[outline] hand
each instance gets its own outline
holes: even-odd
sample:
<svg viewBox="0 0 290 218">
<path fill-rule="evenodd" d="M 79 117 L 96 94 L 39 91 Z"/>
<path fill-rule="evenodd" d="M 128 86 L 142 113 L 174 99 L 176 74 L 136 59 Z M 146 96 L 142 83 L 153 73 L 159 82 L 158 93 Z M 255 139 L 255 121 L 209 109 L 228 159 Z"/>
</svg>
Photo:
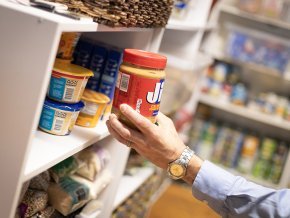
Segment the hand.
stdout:
<svg viewBox="0 0 290 218">
<path fill-rule="evenodd" d="M 106 122 L 109 132 L 120 142 L 124 144 L 128 144 L 128 141 L 131 142 L 130 146 L 134 149 L 140 154 L 145 157 L 153 163 L 161 168 L 166 169 L 169 163 L 179 158 L 179 157 L 186 146 L 179 137 L 175 129 L 173 122 L 167 117 L 163 114 L 159 112 L 159 114 L 157 117 L 158 126 L 154 124 L 127 105 L 124 104 L 120 106 L 121 113 L 128 118 L 139 130 L 139 131 L 134 130 L 120 122 L 115 114 L 111 114 L 108 121 Z"/>
</svg>

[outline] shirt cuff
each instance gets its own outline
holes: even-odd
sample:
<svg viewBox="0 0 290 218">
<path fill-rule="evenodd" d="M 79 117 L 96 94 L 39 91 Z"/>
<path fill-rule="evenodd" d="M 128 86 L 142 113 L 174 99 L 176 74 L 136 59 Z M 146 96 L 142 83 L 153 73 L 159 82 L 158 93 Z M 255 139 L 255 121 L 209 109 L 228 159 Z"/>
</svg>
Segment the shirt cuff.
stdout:
<svg viewBox="0 0 290 218">
<path fill-rule="evenodd" d="M 235 176 L 220 168 L 208 161 L 204 161 L 193 183 L 192 188 L 192 192 L 194 197 L 209 204 L 209 206 L 213 209 L 218 213 L 221 214 L 224 206 L 224 203 L 231 187 L 235 180 Z"/>
</svg>

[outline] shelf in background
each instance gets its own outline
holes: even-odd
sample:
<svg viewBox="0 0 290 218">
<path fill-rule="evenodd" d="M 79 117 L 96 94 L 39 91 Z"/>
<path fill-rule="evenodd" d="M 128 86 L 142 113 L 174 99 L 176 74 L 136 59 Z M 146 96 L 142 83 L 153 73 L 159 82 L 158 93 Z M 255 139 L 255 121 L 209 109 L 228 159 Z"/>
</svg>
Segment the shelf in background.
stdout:
<svg viewBox="0 0 290 218">
<path fill-rule="evenodd" d="M 101 124 L 94 128 L 87 128 L 75 126 L 71 134 L 67 136 L 56 136 L 37 130 L 31 146 L 24 172 L 23 181 L 26 181 L 46 170 L 65 159 L 108 136 L 109 133 L 105 124 L 101 122 Z"/>
<path fill-rule="evenodd" d="M 195 22 L 191 20 L 190 22 L 188 21 L 184 21 L 180 20 L 169 19 L 167 26 L 166 24 L 166 29 L 180 30 L 183 31 L 191 31 L 206 30 L 210 30 L 215 28 L 216 27 L 212 24 L 199 24 L 193 23 Z"/>
<path fill-rule="evenodd" d="M 290 122 L 282 119 L 277 118 L 274 116 L 270 115 L 241 106 L 239 106 L 226 102 L 221 101 L 216 97 L 209 96 L 205 94 L 201 94 L 199 100 L 199 102 L 207 105 L 224 111 L 233 114 L 253 120 L 262 123 L 282 129 L 286 130 L 290 130 Z"/>
<path fill-rule="evenodd" d="M 290 30 L 290 23 L 277 19 L 257 14 L 251 13 L 244 11 L 240 10 L 240 9 L 233 5 L 229 5 L 223 4 L 220 9 L 222 10 L 220 11 L 230 14 L 255 21 L 266 24 Z"/>
<path fill-rule="evenodd" d="M 242 61 L 236 60 L 232 58 L 219 54 L 209 54 L 215 59 L 229 63 L 234 64 L 241 67 L 242 68 L 258 73 L 262 74 L 279 78 L 290 82 L 290 80 L 285 78 L 282 74 L 282 73 L 277 70 L 273 69 L 260 65 L 252 63 L 247 63 Z"/>
<path fill-rule="evenodd" d="M 141 167 L 136 174 L 132 176 L 126 175 L 123 176 L 120 182 L 113 206 L 114 210 L 115 209 L 120 205 L 132 194 L 152 175 L 153 175 L 154 171 L 155 171 L 153 167 Z"/>
<path fill-rule="evenodd" d="M 275 184 L 269 181 L 267 181 L 263 179 L 257 178 L 253 176 L 248 174 L 244 174 L 232 168 L 229 168 L 224 166 L 220 164 L 215 164 L 218 165 L 220 167 L 236 176 L 241 176 L 250 181 L 263 186 L 275 189 L 277 189 L 279 188 L 279 184 Z M 286 188 L 285 186 L 284 188 Z"/>
</svg>

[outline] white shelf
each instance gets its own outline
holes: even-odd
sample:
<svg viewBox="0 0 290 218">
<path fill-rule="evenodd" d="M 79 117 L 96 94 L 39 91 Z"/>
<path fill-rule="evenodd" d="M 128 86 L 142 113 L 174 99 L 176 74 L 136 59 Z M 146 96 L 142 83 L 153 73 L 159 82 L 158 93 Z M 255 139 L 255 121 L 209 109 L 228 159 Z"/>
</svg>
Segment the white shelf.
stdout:
<svg viewBox="0 0 290 218">
<path fill-rule="evenodd" d="M 191 20 L 189 23 L 189 21 L 185 21 L 179 20 L 169 19 L 167 26 L 166 24 L 166 29 L 180 30 L 183 31 L 191 31 L 206 30 L 210 30 L 215 28 L 216 27 L 212 24 L 208 24 L 204 25 L 205 24 L 199 24 L 193 23 L 195 22 Z"/>
<path fill-rule="evenodd" d="M 263 179 L 254 177 L 254 176 L 248 174 L 244 174 L 234 169 L 226 167 L 220 164 L 216 164 L 220 167 L 231 173 L 236 176 L 241 176 L 250 181 L 266 187 L 277 189 L 279 188 L 279 185 L 277 184 L 272 183 L 269 181 L 267 181 Z"/>
<path fill-rule="evenodd" d="M 0 1 L 0 6 L 4 7 L 21 12 L 22 13 L 31 15 L 37 18 L 39 23 L 47 21 L 50 21 L 58 24 L 60 28 L 61 31 L 66 32 L 72 31 L 73 32 L 82 32 L 86 31 L 87 32 L 96 31 L 97 29 L 98 24 L 92 21 L 84 20 L 76 20 L 52 13 L 39 9 L 14 3 L 3 0 L 5 1 Z"/>
<path fill-rule="evenodd" d="M 154 172 L 154 168 L 152 167 L 141 167 L 136 174 L 132 176 L 124 175 L 122 178 L 118 188 L 114 202 L 113 207 L 115 209 L 120 205 L 146 181 Z"/>
<path fill-rule="evenodd" d="M 235 105 L 228 102 L 224 102 L 219 100 L 218 98 L 210 96 L 204 94 L 200 94 L 199 102 L 224 111 L 233 114 L 253 120 L 262 123 L 282 129 L 286 130 L 290 130 L 290 122 L 276 117 L 271 115 L 265 114 L 261 112 L 250 109 L 246 107 L 240 106 Z"/>
<path fill-rule="evenodd" d="M 26 181 L 46 170 L 65 159 L 108 136 L 109 134 L 105 124 L 101 122 L 101 124 L 94 128 L 87 128 L 75 126 L 71 134 L 67 136 L 57 136 L 46 133 L 45 132 L 37 131 L 33 140 L 24 173 L 23 181 Z"/>
<path fill-rule="evenodd" d="M 209 52 L 212 57 L 218 60 L 234 64 L 239 66 L 242 68 L 258 73 L 266 75 L 280 78 L 285 80 L 286 81 L 290 81 L 290 80 L 284 77 L 282 73 L 277 70 L 269 68 L 265 66 L 260 65 L 253 63 L 249 63 L 237 60 L 234 59 L 221 54 L 214 54 L 214 52 Z"/>
<path fill-rule="evenodd" d="M 237 16 L 255 21 L 266 24 L 276 26 L 281 28 L 290 30 L 290 23 L 277 19 L 257 14 L 251 13 L 244 11 L 240 10 L 240 9 L 233 5 L 230 5 L 224 4 L 222 5 L 221 6 L 221 11 L 224 12 Z"/>
<path fill-rule="evenodd" d="M 96 31 L 101 32 L 141 32 L 152 31 L 152 28 L 146 28 L 130 27 L 112 27 L 104 25 L 99 24 Z"/>
</svg>

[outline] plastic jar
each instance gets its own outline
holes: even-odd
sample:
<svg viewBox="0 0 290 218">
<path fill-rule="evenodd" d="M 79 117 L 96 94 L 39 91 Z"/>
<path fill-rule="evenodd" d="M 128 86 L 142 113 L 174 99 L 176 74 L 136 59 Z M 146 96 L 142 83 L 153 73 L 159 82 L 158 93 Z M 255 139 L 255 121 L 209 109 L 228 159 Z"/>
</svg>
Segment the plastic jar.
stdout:
<svg viewBox="0 0 290 218">
<path fill-rule="evenodd" d="M 52 99 L 60 102 L 71 103 L 76 103 L 80 101 L 82 95 L 86 85 L 89 77 L 93 76 L 93 72 L 87 69 L 73 64 L 65 63 L 59 59 L 57 59 L 54 66 L 52 73 L 48 90 L 47 96 Z"/>
<path fill-rule="evenodd" d="M 166 66 L 167 58 L 161 55 L 140 50 L 132 49 L 125 49 L 123 59 L 123 63 L 121 64 L 118 76 L 113 103 L 112 111 L 116 114 L 119 120 L 132 127 L 136 128 L 133 124 L 124 117 L 119 110 L 119 106 L 124 103 L 129 105 L 139 113 L 154 123 L 156 122 L 156 117 L 159 111 L 160 104 L 165 78 L 165 72 L 164 70 Z"/>
<path fill-rule="evenodd" d="M 74 104 L 61 103 L 53 101 L 49 99 L 46 99 L 44 103 L 41 115 L 39 124 L 39 128 L 44 131 L 55 135 L 69 135 L 72 130 L 78 116 L 80 110 L 84 107 L 84 103 L 82 102 L 81 102 Z"/>
<path fill-rule="evenodd" d="M 77 120 L 76 123 L 77 125 L 87 127 L 95 127 L 102 116 L 108 103 L 110 102 L 110 98 L 105 95 L 101 93 L 86 89 L 83 94 L 82 99 L 85 105 L 83 109 L 81 110 Z"/>
<path fill-rule="evenodd" d="M 80 37 L 80 33 L 73 32 L 69 32 L 67 33 L 63 33 L 61 36 L 60 42 L 58 48 L 57 54 L 57 58 L 59 58 L 71 61 L 72 60 L 72 56 L 76 45 Z"/>
</svg>

